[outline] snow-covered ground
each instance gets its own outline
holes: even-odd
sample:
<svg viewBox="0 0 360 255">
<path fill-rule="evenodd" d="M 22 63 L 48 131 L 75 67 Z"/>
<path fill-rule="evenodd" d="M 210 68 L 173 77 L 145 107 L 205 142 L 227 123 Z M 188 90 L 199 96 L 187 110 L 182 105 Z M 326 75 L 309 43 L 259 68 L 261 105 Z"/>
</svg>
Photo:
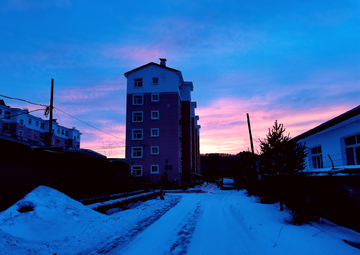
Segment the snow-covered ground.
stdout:
<svg viewBox="0 0 360 255">
<path fill-rule="evenodd" d="M 287 223 L 290 216 L 285 212 L 280 212 L 276 205 L 268 205 L 257 203 L 255 198 L 247 197 L 243 191 L 221 191 L 214 185 L 210 184 L 203 187 L 201 192 L 172 194 L 165 195 L 165 200 L 149 200 L 132 209 L 119 212 L 108 216 L 96 212 L 56 190 L 43 186 L 39 187 L 8 209 L 0 213 L 0 254 L 133 254 L 277 254 L 360 254 L 360 250 L 354 247 L 360 243 L 360 234 L 352 230 L 329 223 L 315 223 L 296 226 Z M 24 205 L 34 206 L 34 211 L 20 213 L 16 210 Z"/>
</svg>

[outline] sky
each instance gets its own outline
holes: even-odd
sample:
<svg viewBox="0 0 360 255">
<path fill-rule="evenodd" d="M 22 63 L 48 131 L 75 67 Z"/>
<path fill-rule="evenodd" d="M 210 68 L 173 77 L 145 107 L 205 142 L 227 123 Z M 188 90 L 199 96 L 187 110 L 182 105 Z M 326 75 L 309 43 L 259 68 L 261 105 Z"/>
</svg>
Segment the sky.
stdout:
<svg viewBox="0 0 360 255">
<path fill-rule="evenodd" d="M 75 127 L 81 131 L 81 147 L 91 149 L 110 157 L 124 157 L 125 144 L 126 82 L 124 73 L 150 62 L 159 63 L 159 58 L 167 58 L 167 66 L 181 71 L 185 81 L 193 81 L 192 101 L 197 101 L 196 115 L 200 116 L 200 153 L 236 153 L 250 149 L 250 143 L 246 116 L 249 112 L 255 150 L 259 152 L 259 139 L 263 139 L 276 120 L 283 124 L 290 137 L 294 137 L 359 105 L 360 91 L 360 2 L 356 0 L 342 0 L 247 1 L 243 0 L 213 1 L 148 1 L 38 0 L 34 1 L 18 0 L 0 0 L 0 94 L 23 99 L 40 104 L 49 104 L 50 98 L 51 79 L 54 78 L 54 116 L 62 126 Z M 8 106 L 36 110 L 40 107 L 19 101 L 0 97 Z M 46 119 L 42 111 L 36 111 L 34 115 Z"/>
</svg>

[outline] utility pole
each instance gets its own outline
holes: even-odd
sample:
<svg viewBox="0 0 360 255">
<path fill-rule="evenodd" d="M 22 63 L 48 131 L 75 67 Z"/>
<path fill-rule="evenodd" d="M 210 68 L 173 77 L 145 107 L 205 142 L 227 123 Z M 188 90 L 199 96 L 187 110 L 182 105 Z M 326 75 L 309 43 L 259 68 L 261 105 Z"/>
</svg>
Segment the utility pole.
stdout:
<svg viewBox="0 0 360 255">
<path fill-rule="evenodd" d="M 50 112 L 49 129 L 49 135 L 48 146 L 50 149 L 51 145 L 52 129 L 53 113 L 53 97 L 54 83 L 54 79 L 51 79 L 51 88 L 50 105 Z"/>
<path fill-rule="evenodd" d="M 252 139 L 251 128 L 249 115 L 247 112 L 247 119 L 249 132 L 251 147 L 252 152 L 254 155 L 253 141 Z"/>
</svg>

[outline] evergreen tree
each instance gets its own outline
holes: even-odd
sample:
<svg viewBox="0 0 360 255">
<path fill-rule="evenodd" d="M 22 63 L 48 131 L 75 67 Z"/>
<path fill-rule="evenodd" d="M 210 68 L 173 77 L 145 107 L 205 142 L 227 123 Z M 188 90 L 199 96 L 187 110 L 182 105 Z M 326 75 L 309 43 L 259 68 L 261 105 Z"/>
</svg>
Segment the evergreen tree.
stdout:
<svg viewBox="0 0 360 255">
<path fill-rule="evenodd" d="M 277 119 L 273 126 L 269 131 L 264 140 L 260 140 L 261 158 L 261 162 L 259 171 L 262 179 L 277 177 L 283 179 L 284 176 L 292 175 L 297 172 L 301 171 L 305 168 L 306 148 L 304 144 L 299 144 L 291 140 L 289 134 L 285 136 L 285 129 L 282 124 L 278 124 Z M 283 210 L 283 201 L 282 196 L 286 191 L 281 188 L 283 187 L 276 187 L 278 191 L 278 198 L 280 201 L 280 210 Z"/>
</svg>

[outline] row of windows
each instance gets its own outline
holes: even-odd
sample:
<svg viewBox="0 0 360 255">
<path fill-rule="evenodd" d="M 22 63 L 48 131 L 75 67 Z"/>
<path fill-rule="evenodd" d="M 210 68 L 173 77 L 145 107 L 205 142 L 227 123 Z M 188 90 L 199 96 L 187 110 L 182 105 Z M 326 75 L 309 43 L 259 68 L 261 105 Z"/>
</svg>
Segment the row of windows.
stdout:
<svg viewBox="0 0 360 255">
<path fill-rule="evenodd" d="M 143 156 L 143 147 L 132 147 L 131 150 L 131 154 L 132 158 L 142 158 Z M 159 146 L 152 146 L 151 145 L 150 150 L 151 155 L 158 155 L 159 153 Z"/>
<path fill-rule="evenodd" d="M 143 129 L 132 129 L 132 140 L 142 140 L 143 138 Z M 150 132 L 150 136 L 153 137 L 159 137 L 159 128 L 151 128 Z"/>
<path fill-rule="evenodd" d="M 144 101 L 144 95 L 142 94 L 133 94 L 133 105 L 143 105 Z M 152 93 L 151 96 L 151 102 L 159 102 L 159 93 Z"/>
<path fill-rule="evenodd" d="M 143 168 L 143 166 L 141 165 L 133 165 L 131 168 L 131 174 L 135 176 L 142 176 Z M 150 168 L 150 173 L 153 174 L 159 174 L 159 165 L 151 165 Z"/>
<path fill-rule="evenodd" d="M 40 128 L 43 129 L 45 129 L 45 125 L 42 121 L 40 124 Z M 32 120 L 30 117 L 28 120 L 28 125 L 32 125 Z M 22 119 L 20 119 L 20 126 L 23 126 L 24 124 L 24 120 Z M 39 125 L 39 121 L 36 120 L 35 122 L 35 126 L 38 127 Z"/>
<path fill-rule="evenodd" d="M 143 86 L 143 79 L 141 78 L 135 78 L 134 81 L 134 87 L 137 88 L 142 88 Z M 157 85 L 159 80 L 158 81 L 158 77 L 153 77 L 152 80 L 152 84 Z"/>
<path fill-rule="evenodd" d="M 141 111 L 133 111 L 132 114 L 132 122 L 143 122 L 143 112 Z M 156 120 L 159 119 L 159 111 L 151 111 L 151 118 L 152 120 Z"/>
</svg>

